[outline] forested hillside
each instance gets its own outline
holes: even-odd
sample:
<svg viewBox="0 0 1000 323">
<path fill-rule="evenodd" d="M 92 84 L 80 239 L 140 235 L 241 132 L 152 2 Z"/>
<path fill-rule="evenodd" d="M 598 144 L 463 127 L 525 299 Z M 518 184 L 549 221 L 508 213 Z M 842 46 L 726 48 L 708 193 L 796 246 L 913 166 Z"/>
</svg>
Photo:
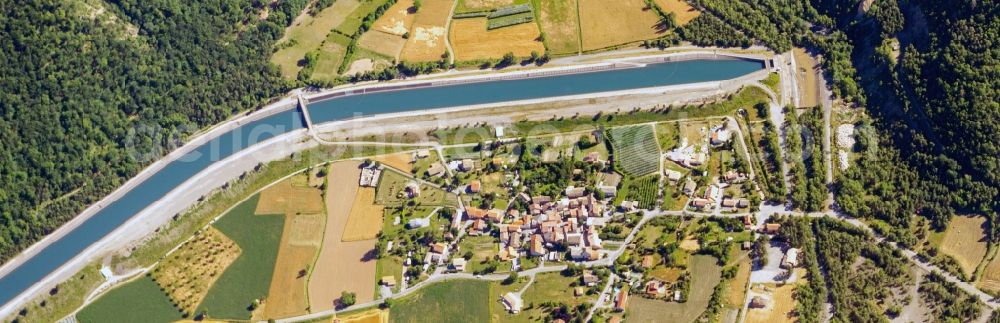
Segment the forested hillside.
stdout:
<svg viewBox="0 0 1000 323">
<path fill-rule="evenodd" d="M 237 111 L 250 109 L 288 89 L 267 61 L 273 43 L 280 38 L 285 26 L 302 10 L 306 0 L 284 0 L 275 2 L 218 0 L 183 1 L 171 0 L 17 0 L 0 3 L 4 13 L 0 18 L 0 143 L 0 259 L 5 260 L 59 226 L 90 204 L 103 197 L 192 132 L 225 119 Z"/>
<path fill-rule="evenodd" d="M 859 137 L 862 156 L 859 165 L 844 173 L 838 192 L 838 202 L 847 213 L 860 217 L 875 217 L 888 222 L 893 232 L 883 232 L 904 243 L 913 242 L 912 234 L 906 228 L 915 214 L 926 217 L 940 229 L 954 213 L 983 214 L 995 222 L 1000 208 L 1000 101 L 1000 5 L 995 1 L 874 0 L 863 4 L 861 0 L 739 0 L 689 0 L 709 16 L 720 19 L 741 33 L 772 49 L 783 51 L 793 45 L 806 47 L 823 56 L 822 64 L 836 96 L 868 110 L 875 122 L 861 126 L 861 132 L 872 135 Z M 713 18 L 704 18 L 702 24 L 692 24 L 681 34 L 698 44 L 734 44 L 733 35 L 707 32 L 724 28 L 710 25 Z"/>
</svg>

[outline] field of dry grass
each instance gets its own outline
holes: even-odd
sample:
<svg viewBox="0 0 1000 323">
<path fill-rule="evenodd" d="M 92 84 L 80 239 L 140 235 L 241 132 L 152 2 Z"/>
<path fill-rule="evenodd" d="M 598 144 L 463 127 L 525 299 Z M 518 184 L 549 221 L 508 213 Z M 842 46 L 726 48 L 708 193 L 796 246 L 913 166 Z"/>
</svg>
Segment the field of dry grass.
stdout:
<svg viewBox="0 0 1000 323">
<path fill-rule="evenodd" d="M 513 0 L 460 0 L 460 2 L 456 11 L 456 12 L 460 12 L 481 11 L 504 6 L 508 6 L 513 4 L 516 2 Z"/>
<path fill-rule="evenodd" d="M 583 51 L 600 49 L 660 37 L 663 33 L 657 14 L 651 9 L 647 8 L 643 0 L 623 0 L 615 1 L 593 0 L 579 0 L 579 10 L 582 33 Z"/>
<path fill-rule="evenodd" d="M 412 25 L 415 17 L 415 13 L 412 8 L 414 3 L 414 0 L 401 0 L 392 5 L 372 26 L 370 30 L 374 31 L 378 31 L 394 35 L 401 36 L 410 31 Z"/>
<path fill-rule="evenodd" d="M 306 292 L 307 273 L 316 256 L 323 239 L 323 230 L 325 218 L 324 214 L 304 214 L 286 213 L 285 223 L 276 263 L 269 290 L 268 301 L 264 309 L 264 317 L 286 317 L 308 313 L 308 306 Z"/>
<path fill-rule="evenodd" d="M 344 22 L 359 4 L 358 0 L 338 0 L 315 16 L 307 14 L 299 16 L 286 31 L 279 43 L 292 42 L 295 44 L 277 51 L 271 56 L 271 61 L 280 67 L 283 77 L 294 80 L 300 68 L 297 63 L 304 58 L 306 53 L 319 47 L 332 29 Z"/>
<path fill-rule="evenodd" d="M 380 231 L 383 223 L 383 206 L 374 203 L 375 199 L 375 188 L 367 187 L 361 187 L 357 193 L 353 202 L 346 226 L 345 233 L 342 240 L 346 242 L 364 240 L 375 239 Z"/>
<path fill-rule="evenodd" d="M 298 213 L 309 214 L 324 213 L 322 193 L 319 189 L 308 186 L 308 177 L 304 174 L 299 174 L 288 180 L 277 183 L 262 191 L 260 195 L 260 199 L 254 214 L 262 215 L 267 214 L 294 214 Z"/>
<path fill-rule="evenodd" d="M 376 53 L 398 59 L 399 55 L 407 41 L 403 36 L 410 32 L 415 17 L 415 13 L 412 8 L 413 4 L 413 0 L 404 0 L 397 2 L 388 9 L 358 41 L 358 46 Z"/>
<path fill-rule="evenodd" d="M 792 50 L 797 70 L 795 71 L 798 90 L 800 97 L 799 107 L 813 107 L 819 104 L 820 93 L 819 80 L 821 69 L 819 63 L 815 60 L 802 48 L 797 47 Z"/>
<path fill-rule="evenodd" d="M 679 26 L 683 26 L 701 14 L 702 13 L 694 8 L 684 0 L 655 0 L 655 3 L 663 10 L 667 12 L 673 12 L 675 15 L 675 21 Z"/>
<path fill-rule="evenodd" d="M 1000 256 L 993 258 L 986 266 L 983 271 L 981 279 L 977 284 L 979 288 L 995 292 L 1000 292 Z"/>
<path fill-rule="evenodd" d="M 417 62 L 422 61 L 436 61 L 441 59 L 443 54 L 447 52 L 445 41 L 447 31 L 446 27 L 451 9 L 455 0 L 423 0 L 421 9 L 416 13 L 410 33 L 410 37 L 407 41 L 400 55 L 399 59 L 403 61 Z"/>
<path fill-rule="evenodd" d="M 328 191 L 326 195 L 327 219 L 322 248 L 316 262 L 308 283 L 308 293 L 312 311 L 320 311 L 334 308 L 343 291 L 355 292 L 357 304 L 374 300 L 375 286 L 375 264 L 374 251 L 376 240 L 369 240 L 346 242 L 342 240 L 355 197 L 360 189 L 356 183 L 360 175 L 359 162 L 355 161 L 336 162 L 330 165 L 328 176 Z"/>
<path fill-rule="evenodd" d="M 343 323 L 389 323 L 389 311 L 387 310 L 372 309 L 370 310 L 358 313 L 350 314 L 343 316 L 339 316 L 335 318 L 336 322 Z"/>
<path fill-rule="evenodd" d="M 986 218 L 981 216 L 963 216 L 955 215 L 949 223 L 942 242 L 940 248 L 942 252 L 956 259 L 966 274 L 971 276 L 986 254 L 988 246 L 984 229 L 986 224 Z"/>
<path fill-rule="evenodd" d="M 579 21 L 577 11 L 577 0 L 554 0 L 552 1 L 540 1 L 540 8 L 536 8 L 539 12 L 539 22 L 546 36 L 545 41 L 550 51 L 555 54 L 572 53 L 577 53 L 580 49 L 580 36 Z"/>
<path fill-rule="evenodd" d="M 413 165 L 411 162 L 412 158 L 411 153 L 396 153 L 398 154 L 382 155 L 371 159 L 387 166 L 394 168 L 405 173 L 411 173 Z"/>
<path fill-rule="evenodd" d="M 503 57 L 505 53 L 512 52 L 515 56 L 522 57 L 529 56 L 533 51 L 541 55 L 546 51 L 544 45 L 540 40 L 540 32 L 536 23 L 525 23 L 491 30 L 487 30 L 487 18 L 481 18 L 457 19 L 452 21 L 451 33 L 451 41 L 457 60 L 495 59 Z"/>
<path fill-rule="evenodd" d="M 241 250 L 237 244 L 215 228 L 210 227 L 186 243 L 164 260 L 153 270 L 152 277 L 183 312 L 194 313 L 206 295 L 208 291 L 220 276 L 222 272 L 240 256 Z"/>
<path fill-rule="evenodd" d="M 729 284 L 729 292 L 727 296 L 727 300 L 729 305 L 740 307 L 742 306 L 745 300 L 746 292 L 746 286 L 749 280 L 752 265 L 749 258 L 746 258 L 740 262 L 736 276 Z"/>
<path fill-rule="evenodd" d="M 796 304 L 793 296 L 796 285 L 790 284 L 779 286 L 772 284 L 768 284 L 761 286 L 754 286 L 753 290 L 755 295 L 762 295 L 769 300 L 765 308 L 756 309 L 752 308 L 748 310 L 746 317 L 746 322 L 758 322 L 762 323 L 781 322 L 790 322 L 795 321 L 794 311 Z"/>
</svg>

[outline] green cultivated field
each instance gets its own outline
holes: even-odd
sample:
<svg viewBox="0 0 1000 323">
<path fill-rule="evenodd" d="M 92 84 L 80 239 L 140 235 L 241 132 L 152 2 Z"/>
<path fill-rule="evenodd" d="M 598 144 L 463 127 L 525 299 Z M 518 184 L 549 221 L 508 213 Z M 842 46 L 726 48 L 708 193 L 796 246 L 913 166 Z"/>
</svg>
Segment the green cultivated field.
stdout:
<svg viewBox="0 0 1000 323">
<path fill-rule="evenodd" d="M 175 308 L 170 300 L 157 284 L 148 277 L 142 277 L 123 286 L 112 290 L 89 305 L 76 314 L 78 322 L 173 322 L 182 318 L 180 312 Z"/>
<path fill-rule="evenodd" d="M 259 197 L 259 193 L 237 206 L 213 225 L 238 244 L 243 252 L 232 265 L 228 268 L 211 288 L 197 311 L 206 310 L 211 317 L 242 319 L 249 318 L 250 313 L 247 309 L 254 299 L 264 299 L 268 293 L 277 255 L 284 222 L 282 215 L 255 215 L 254 213 Z"/>
<path fill-rule="evenodd" d="M 623 171 L 635 176 L 641 176 L 657 172 L 659 168 L 659 159 L 660 153 L 652 127 L 648 125 L 642 125 L 640 126 L 614 128 L 608 131 L 613 147 L 613 154 L 616 162 Z"/>
<path fill-rule="evenodd" d="M 390 321 L 395 323 L 410 322 L 468 323 L 477 322 L 489 322 L 491 302 L 493 302 L 489 282 L 470 280 L 460 280 L 433 284 L 411 295 L 395 301 L 391 308 Z"/>
</svg>

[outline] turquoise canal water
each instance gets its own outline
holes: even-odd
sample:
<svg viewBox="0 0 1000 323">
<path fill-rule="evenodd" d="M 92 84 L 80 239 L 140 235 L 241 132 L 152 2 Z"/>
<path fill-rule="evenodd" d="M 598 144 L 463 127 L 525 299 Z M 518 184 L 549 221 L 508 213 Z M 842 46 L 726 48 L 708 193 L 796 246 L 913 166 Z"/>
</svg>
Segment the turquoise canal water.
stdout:
<svg viewBox="0 0 1000 323">
<path fill-rule="evenodd" d="M 379 92 L 335 98 L 311 103 L 309 109 L 313 122 L 320 123 L 373 114 L 419 110 L 612 91 L 730 79 L 754 72 L 764 67 L 762 62 L 745 60 L 725 59 L 721 60 L 698 60 L 653 64 L 645 67 L 515 80 L 495 81 L 446 86 Z M 199 147 L 181 159 L 170 163 L 158 172 L 139 184 L 116 201 L 106 206 L 71 232 L 47 247 L 0 280 L 0 304 L 4 304 L 108 234 L 192 176 L 214 163 L 252 145 L 284 133 L 304 127 L 302 114 L 296 109 L 277 114 L 242 126 L 222 135 Z"/>
</svg>

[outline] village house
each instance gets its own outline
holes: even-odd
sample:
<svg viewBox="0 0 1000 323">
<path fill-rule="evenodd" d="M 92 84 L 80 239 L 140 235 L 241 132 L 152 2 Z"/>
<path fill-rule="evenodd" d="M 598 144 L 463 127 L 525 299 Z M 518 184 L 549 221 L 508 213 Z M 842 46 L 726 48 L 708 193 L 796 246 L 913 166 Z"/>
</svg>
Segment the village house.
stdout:
<svg viewBox="0 0 1000 323">
<path fill-rule="evenodd" d="M 508 292 L 501 297 L 502 302 L 506 310 L 512 314 L 516 314 L 520 312 L 523 306 L 523 302 L 520 296 L 512 292 Z"/>
<path fill-rule="evenodd" d="M 383 276 L 380 280 L 382 284 L 383 285 L 391 288 L 396 286 L 396 280 L 394 276 L 388 275 L 390 276 Z"/>
<path fill-rule="evenodd" d="M 427 227 L 430 225 L 430 219 L 428 218 L 412 218 L 414 219 L 410 219 L 407 223 L 407 228 L 410 229 L 417 229 Z"/>
<path fill-rule="evenodd" d="M 478 180 L 474 180 L 470 182 L 470 183 L 467 187 L 466 192 L 472 194 L 479 193 L 481 189 L 481 182 Z"/>
<path fill-rule="evenodd" d="M 641 267 L 645 269 L 653 268 L 654 264 L 653 255 L 644 255 L 641 262 Z"/>
<path fill-rule="evenodd" d="M 781 267 L 787 269 L 791 269 L 797 267 L 799 263 L 798 261 L 799 249 L 795 248 L 791 248 L 786 251 L 786 253 L 783 258 L 781 263 Z"/>
<path fill-rule="evenodd" d="M 478 219 L 479 220 L 474 220 L 472 225 L 469 229 L 469 235 L 475 236 L 479 236 L 484 234 L 488 231 L 488 226 L 484 220 Z"/>
<path fill-rule="evenodd" d="M 380 175 L 382 170 L 374 166 L 370 167 L 363 167 L 359 180 L 359 186 L 366 187 L 373 187 L 377 186 Z"/>
<path fill-rule="evenodd" d="M 688 179 L 688 180 L 685 184 L 682 190 L 684 194 L 690 195 L 694 193 L 697 188 L 697 183 L 690 179 Z"/>
<path fill-rule="evenodd" d="M 423 150 L 418 150 L 413 153 L 411 162 L 415 162 L 414 163 L 420 159 L 428 158 L 430 155 L 430 151 L 427 149 L 421 149 Z"/>
<path fill-rule="evenodd" d="M 407 198 L 414 198 L 418 197 L 421 193 L 421 189 L 418 183 L 412 181 L 408 183 L 404 189 L 404 192 Z"/>
<path fill-rule="evenodd" d="M 485 218 L 487 214 L 486 210 L 474 207 L 466 207 L 465 210 L 466 218 L 470 220 L 480 220 Z"/>
<path fill-rule="evenodd" d="M 546 251 L 543 245 L 543 240 L 541 236 L 536 234 L 531 236 L 530 240 L 529 251 L 529 255 L 534 256 L 543 256 Z"/>
<path fill-rule="evenodd" d="M 662 297 L 668 293 L 667 284 L 658 280 L 654 279 L 649 281 L 645 285 L 645 292 L 648 297 L 657 298 Z"/>
<path fill-rule="evenodd" d="M 599 185 L 601 186 L 597 186 L 597 189 L 601 191 L 604 195 L 605 198 L 613 198 L 617 196 L 617 187 L 615 186 Z"/>
<path fill-rule="evenodd" d="M 460 164 L 459 166 L 459 170 L 466 172 L 473 171 L 475 167 L 475 162 L 471 159 L 463 159 Z"/>
<path fill-rule="evenodd" d="M 717 128 L 714 128 L 710 136 L 710 143 L 715 146 L 723 145 L 730 140 L 730 132 L 724 125 Z"/>
<path fill-rule="evenodd" d="M 570 186 L 565 189 L 565 194 L 568 198 L 573 199 L 581 197 L 585 194 L 586 188 L 582 187 L 578 187 Z"/>
<path fill-rule="evenodd" d="M 776 234 L 780 231 L 781 225 L 777 223 L 766 223 L 763 229 L 763 233 L 772 235 Z"/>
<path fill-rule="evenodd" d="M 583 273 L 582 277 L 582 281 L 584 285 L 589 286 L 594 286 L 598 283 L 600 279 L 598 276 L 594 275 L 592 271 L 586 269 Z"/>
<path fill-rule="evenodd" d="M 737 172 L 733 170 L 728 170 L 723 176 L 724 181 L 731 184 L 737 184 L 745 182 L 747 180 L 747 176 L 745 174 Z"/>
<path fill-rule="evenodd" d="M 467 260 L 461 257 L 457 257 L 453 259 L 450 267 L 453 271 L 457 272 L 461 272 L 465 271 L 466 264 Z"/>
<path fill-rule="evenodd" d="M 443 166 L 439 163 L 432 163 L 426 171 L 427 175 L 431 177 L 439 177 L 445 173 L 445 167 Z"/>
<path fill-rule="evenodd" d="M 623 287 L 618 293 L 615 298 L 614 306 L 614 310 L 619 312 L 623 312 L 626 308 L 628 299 L 628 287 Z"/>
<path fill-rule="evenodd" d="M 683 175 L 681 172 L 668 169 L 664 169 L 664 173 L 667 178 L 671 183 L 675 183 L 680 180 Z"/>
</svg>

